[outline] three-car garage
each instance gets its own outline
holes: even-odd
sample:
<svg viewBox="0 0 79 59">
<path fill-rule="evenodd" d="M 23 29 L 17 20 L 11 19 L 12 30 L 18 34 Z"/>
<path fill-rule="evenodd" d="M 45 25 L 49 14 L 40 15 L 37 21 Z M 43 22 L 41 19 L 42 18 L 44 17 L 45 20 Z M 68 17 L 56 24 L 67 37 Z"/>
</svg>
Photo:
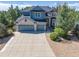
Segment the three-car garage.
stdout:
<svg viewBox="0 0 79 59">
<path fill-rule="evenodd" d="M 38 25 L 36 26 L 36 30 L 35 30 L 35 26 L 33 25 L 18 25 L 18 31 L 22 32 L 26 31 L 45 31 L 46 30 L 46 26 L 44 25 Z"/>
</svg>

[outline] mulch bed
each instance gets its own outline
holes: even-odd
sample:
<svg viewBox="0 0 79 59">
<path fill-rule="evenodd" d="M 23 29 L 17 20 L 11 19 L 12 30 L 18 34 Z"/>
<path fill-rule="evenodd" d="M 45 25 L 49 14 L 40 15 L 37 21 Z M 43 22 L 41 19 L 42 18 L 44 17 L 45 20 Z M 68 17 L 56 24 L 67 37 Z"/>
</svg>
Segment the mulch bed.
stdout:
<svg viewBox="0 0 79 59">
<path fill-rule="evenodd" d="M 51 40 L 48 33 L 46 33 L 46 37 L 48 42 L 51 47 L 53 52 L 54 52 L 57 57 L 79 57 L 79 41 L 73 41 L 75 40 L 70 41 L 72 40 L 68 41 L 70 40 L 65 40 L 61 42 L 56 42 Z"/>
</svg>

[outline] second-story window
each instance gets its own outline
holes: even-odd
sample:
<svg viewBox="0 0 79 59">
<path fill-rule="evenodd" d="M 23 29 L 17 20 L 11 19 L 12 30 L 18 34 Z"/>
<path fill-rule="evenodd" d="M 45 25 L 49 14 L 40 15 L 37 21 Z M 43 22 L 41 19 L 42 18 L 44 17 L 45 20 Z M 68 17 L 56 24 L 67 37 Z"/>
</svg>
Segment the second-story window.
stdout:
<svg viewBox="0 0 79 59">
<path fill-rule="evenodd" d="M 36 16 L 37 18 L 41 17 L 41 13 L 40 12 L 36 12 Z"/>
<path fill-rule="evenodd" d="M 52 16 L 56 16 L 56 13 L 54 12 L 53 11 Z"/>
</svg>

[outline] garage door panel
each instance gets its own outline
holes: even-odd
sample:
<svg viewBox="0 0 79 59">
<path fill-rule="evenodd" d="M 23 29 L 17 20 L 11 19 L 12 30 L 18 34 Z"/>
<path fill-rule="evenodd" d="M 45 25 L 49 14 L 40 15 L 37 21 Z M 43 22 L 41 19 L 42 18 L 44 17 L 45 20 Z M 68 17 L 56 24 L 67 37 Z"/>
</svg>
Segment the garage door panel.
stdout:
<svg viewBox="0 0 79 59">
<path fill-rule="evenodd" d="M 33 31 L 34 30 L 34 26 L 32 25 L 19 25 L 19 31 Z"/>
<path fill-rule="evenodd" d="M 37 28 L 38 31 L 44 31 L 44 25 L 38 25 Z"/>
</svg>

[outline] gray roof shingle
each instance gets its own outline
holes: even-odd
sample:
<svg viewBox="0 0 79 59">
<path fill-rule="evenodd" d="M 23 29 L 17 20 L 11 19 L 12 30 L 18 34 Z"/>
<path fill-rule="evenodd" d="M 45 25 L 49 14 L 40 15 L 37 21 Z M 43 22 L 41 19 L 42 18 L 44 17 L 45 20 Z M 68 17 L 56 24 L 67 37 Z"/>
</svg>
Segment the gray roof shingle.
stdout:
<svg viewBox="0 0 79 59">
<path fill-rule="evenodd" d="M 23 10 L 21 11 L 20 12 L 25 16 L 30 16 L 30 10 Z"/>
<path fill-rule="evenodd" d="M 46 12 L 51 10 L 52 9 L 48 6 L 32 6 L 32 11 L 46 11 Z"/>
</svg>

